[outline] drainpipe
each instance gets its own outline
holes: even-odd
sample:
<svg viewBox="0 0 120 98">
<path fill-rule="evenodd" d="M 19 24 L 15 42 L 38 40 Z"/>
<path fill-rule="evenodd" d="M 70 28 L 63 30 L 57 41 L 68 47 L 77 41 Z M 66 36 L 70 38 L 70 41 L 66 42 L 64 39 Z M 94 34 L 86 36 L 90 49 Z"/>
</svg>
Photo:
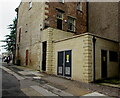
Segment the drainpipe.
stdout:
<svg viewBox="0 0 120 98">
<path fill-rule="evenodd" d="M 95 47 L 96 39 L 94 35 L 92 40 L 93 42 L 93 82 L 95 82 Z"/>
<path fill-rule="evenodd" d="M 86 27 L 87 27 L 86 31 L 89 32 L 89 2 L 86 2 Z"/>
</svg>

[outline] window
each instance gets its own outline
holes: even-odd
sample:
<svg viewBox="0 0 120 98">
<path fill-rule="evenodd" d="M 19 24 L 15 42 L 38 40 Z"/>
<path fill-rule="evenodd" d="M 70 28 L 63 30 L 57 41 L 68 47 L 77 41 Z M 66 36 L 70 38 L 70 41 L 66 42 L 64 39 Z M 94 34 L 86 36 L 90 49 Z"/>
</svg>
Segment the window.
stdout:
<svg viewBox="0 0 120 98">
<path fill-rule="evenodd" d="M 30 1 L 29 4 L 29 9 L 33 8 L 32 7 L 32 1 Z"/>
<path fill-rule="evenodd" d="M 19 37 L 18 41 L 20 42 L 21 36 L 21 27 L 19 30 Z"/>
<path fill-rule="evenodd" d="M 58 0 L 58 2 L 64 3 L 66 1 L 62 0 Z"/>
<path fill-rule="evenodd" d="M 82 7 L 82 2 L 78 2 L 77 5 L 77 9 L 78 11 L 82 11 L 83 9 L 82 10 L 83 5 Z"/>
<path fill-rule="evenodd" d="M 109 60 L 113 62 L 117 62 L 118 60 L 118 53 L 113 51 L 109 51 Z"/>
<path fill-rule="evenodd" d="M 71 31 L 75 32 L 75 19 L 71 17 L 68 17 L 68 30 Z"/>
<path fill-rule="evenodd" d="M 57 10 L 57 29 L 58 29 L 62 30 L 63 22 L 62 24 L 63 16 L 63 12 L 59 10 Z"/>
</svg>

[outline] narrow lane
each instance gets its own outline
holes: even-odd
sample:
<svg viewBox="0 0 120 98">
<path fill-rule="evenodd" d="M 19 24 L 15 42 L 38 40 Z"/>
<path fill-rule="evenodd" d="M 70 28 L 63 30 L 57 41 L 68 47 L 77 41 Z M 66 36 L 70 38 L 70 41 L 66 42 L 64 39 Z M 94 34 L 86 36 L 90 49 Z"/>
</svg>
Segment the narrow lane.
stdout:
<svg viewBox="0 0 120 98">
<path fill-rule="evenodd" d="M 18 80 L 13 76 L 10 74 L 9 74 L 3 70 L 2 71 L 2 96 L 26 96 L 20 89 L 20 84 Z"/>
<path fill-rule="evenodd" d="M 0 91 L 1 89 L 0 93 L 2 93 L 2 97 L 9 96 L 24 96 L 26 98 L 26 96 L 20 89 L 20 81 L 19 81 L 15 78 L 16 77 L 12 75 L 1 69 L 0 70 L 0 76 L 1 74 L 0 79 Z M 2 61 L 0 58 L 0 66 L 2 66 Z"/>
</svg>

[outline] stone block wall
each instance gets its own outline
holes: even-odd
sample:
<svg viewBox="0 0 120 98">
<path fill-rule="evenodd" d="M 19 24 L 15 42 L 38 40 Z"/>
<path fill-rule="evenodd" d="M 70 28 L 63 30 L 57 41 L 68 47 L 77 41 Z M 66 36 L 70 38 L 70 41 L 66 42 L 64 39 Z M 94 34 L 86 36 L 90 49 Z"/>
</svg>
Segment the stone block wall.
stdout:
<svg viewBox="0 0 120 98">
<path fill-rule="evenodd" d="M 101 50 L 106 50 L 107 52 L 107 78 L 116 77 L 118 77 L 119 68 L 119 64 L 117 60 L 117 62 L 111 62 L 109 59 L 109 51 L 114 51 L 118 53 L 119 49 L 118 42 L 116 42 L 112 40 L 96 35 L 90 33 L 86 33 L 78 36 L 74 36 L 66 39 L 60 40 L 54 42 L 54 56 L 53 63 L 54 67 L 53 72 L 57 75 L 58 57 L 58 55 L 57 55 L 59 51 L 72 50 L 72 74 L 71 79 L 86 82 L 92 82 L 94 78 L 97 80 L 102 79 L 101 72 L 102 68 L 101 70 Z M 94 70 L 93 63 L 94 65 L 93 57 L 94 59 L 93 48 L 93 37 L 97 38 L 96 39 L 95 48 L 95 78 L 94 75 Z"/>
</svg>

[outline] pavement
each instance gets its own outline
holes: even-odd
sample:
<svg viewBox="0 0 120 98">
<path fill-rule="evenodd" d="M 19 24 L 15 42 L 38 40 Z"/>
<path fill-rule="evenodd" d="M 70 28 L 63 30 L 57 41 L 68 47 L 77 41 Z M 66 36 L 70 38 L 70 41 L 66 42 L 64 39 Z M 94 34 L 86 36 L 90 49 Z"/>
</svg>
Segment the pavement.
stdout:
<svg viewBox="0 0 120 98">
<path fill-rule="evenodd" d="M 100 89 L 100 87 L 96 86 L 97 85 L 83 83 L 76 81 L 71 80 L 69 79 L 58 77 L 59 76 L 50 75 L 33 70 L 32 69 L 20 66 L 13 65 L 9 66 L 5 64 L 2 64 L 5 66 L 0 66 L 0 68 L 9 73 L 10 74 L 14 75 L 20 82 L 20 88 L 23 93 L 28 96 L 60 96 L 58 97 L 65 96 L 102 96 L 106 97 L 111 96 L 120 97 L 119 94 L 120 89 L 110 89 L 112 90 L 112 94 L 108 93 L 110 91 L 104 90 L 103 89 L 103 88 Z M 98 90 L 92 88 L 99 88 Z M 104 91 L 102 93 L 101 89 Z M 109 89 L 109 87 L 106 88 Z"/>
</svg>

